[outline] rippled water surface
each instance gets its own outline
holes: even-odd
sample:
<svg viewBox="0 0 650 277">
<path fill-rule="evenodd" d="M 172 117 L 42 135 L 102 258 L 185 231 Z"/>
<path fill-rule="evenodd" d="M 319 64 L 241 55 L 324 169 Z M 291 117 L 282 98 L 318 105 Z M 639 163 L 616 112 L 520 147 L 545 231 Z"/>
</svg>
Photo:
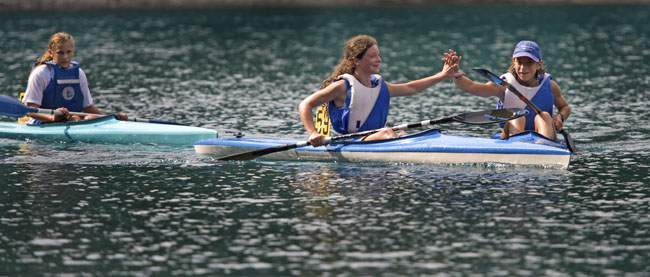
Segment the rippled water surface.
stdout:
<svg viewBox="0 0 650 277">
<path fill-rule="evenodd" d="M 568 170 L 487 165 L 459 166 L 269 162 L 222 163 L 194 154 L 191 147 L 159 147 L 144 145 L 109 145 L 0 139 L 0 275 L 245 275 L 308 275 L 570 276 L 647 276 L 650 269 L 650 188 L 649 167 L 650 11 L 647 6 L 428 6 L 420 7 L 321 9 L 233 9 L 194 11 L 129 11 L 70 13 L 0 13 L 1 51 L 0 87 L 3 94 L 15 96 L 24 89 L 31 62 L 43 53 L 48 37 L 59 30 L 76 36 L 76 58 L 87 73 L 96 105 L 105 111 L 117 111 L 215 129 L 225 138 L 240 130 L 248 136 L 305 137 L 297 112 L 298 103 L 317 88 L 339 60 L 345 39 L 363 32 L 378 38 L 383 59 L 382 77 L 395 84 L 439 72 L 441 54 L 451 47 L 460 53 L 464 71 L 477 66 L 501 73 L 506 70 L 513 45 L 521 39 L 535 39 L 542 47 L 546 68 L 559 84 L 574 110 L 566 125 L 582 151 L 574 154 Z M 491 108 L 495 100 L 468 96 L 446 81 L 417 95 L 393 100 L 388 122 L 396 124 Z M 497 131 L 497 126 L 470 126 L 456 123 L 439 126 L 446 133 L 487 137 Z"/>
</svg>

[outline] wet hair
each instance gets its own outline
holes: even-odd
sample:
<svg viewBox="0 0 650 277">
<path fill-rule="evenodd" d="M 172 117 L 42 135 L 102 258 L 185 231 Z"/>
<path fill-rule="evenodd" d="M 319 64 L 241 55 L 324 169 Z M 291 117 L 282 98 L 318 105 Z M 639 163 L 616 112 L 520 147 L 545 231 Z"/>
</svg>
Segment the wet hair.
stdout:
<svg viewBox="0 0 650 277">
<path fill-rule="evenodd" d="M 322 82 L 320 89 L 325 88 L 341 75 L 346 73 L 353 74 L 356 68 L 354 62 L 354 58 L 360 59 L 364 56 L 368 49 L 374 45 L 377 45 L 377 41 L 373 37 L 366 35 L 359 35 L 347 40 L 344 51 L 344 55 L 340 62 L 329 77 Z"/>
<path fill-rule="evenodd" d="M 34 64 L 33 69 L 40 65 L 48 61 L 52 61 L 53 59 L 48 50 L 55 51 L 58 46 L 63 43 L 68 42 L 72 43 L 73 49 L 75 44 L 74 39 L 70 34 L 64 32 L 60 32 L 52 35 L 49 40 L 48 47 L 45 52 Z"/>
</svg>

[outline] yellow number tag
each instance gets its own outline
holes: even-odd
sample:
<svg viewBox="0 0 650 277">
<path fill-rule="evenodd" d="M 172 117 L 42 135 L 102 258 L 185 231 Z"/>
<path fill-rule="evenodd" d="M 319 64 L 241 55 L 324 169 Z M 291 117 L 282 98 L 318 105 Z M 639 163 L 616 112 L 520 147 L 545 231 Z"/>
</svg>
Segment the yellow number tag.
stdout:
<svg viewBox="0 0 650 277">
<path fill-rule="evenodd" d="M 20 118 L 19 119 L 18 117 L 17 122 L 22 124 L 23 123 L 27 123 L 31 118 L 29 116 L 25 116 Z M 21 103 L 24 97 L 25 93 L 25 92 L 21 92 L 19 95 L 19 100 Z"/>
<path fill-rule="evenodd" d="M 330 135 L 330 119 L 328 111 L 328 107 L 327 104 L 323 104 L 325 105 L 322 105 L 317 109 L 315 126 L 318 131 L 321 135 L 329 137 Z"/>
</svg>

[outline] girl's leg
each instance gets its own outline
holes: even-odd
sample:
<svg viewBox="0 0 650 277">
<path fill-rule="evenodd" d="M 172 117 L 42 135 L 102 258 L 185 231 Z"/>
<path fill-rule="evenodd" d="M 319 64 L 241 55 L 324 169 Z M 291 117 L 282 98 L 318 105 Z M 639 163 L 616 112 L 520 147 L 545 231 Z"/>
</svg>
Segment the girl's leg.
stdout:
<svg viewBox="0 0 650 277">
<path fill-rule="evenodd" d="M 95 119 L 93 118 L 98 118 L 98 116 L 93 114 L 88 115 L 84 116 L 84 120 Z"/>
<path fill-rule="evenodd" d="M 83 118 L 78 115 L 71 115 L 69 119 L 68 118 L 68 122 L 75 122 L 83 120 Z"/>
<path fill-rule="evenodd" d="M 543 113 L 537 115 L 535 118 L 535 131 L 540 134 L 546 137 L 551 139 L 556 140 L 556 132 L 552 122 L 553 122 L 552 118 L 549 113 L 545 112 L 541 112 Z"/>
<path fill-rule="evenodd" d="M 502 132 L 501 139 L 504 139 L 522 132 L 525 130 L 525 126 L 526 122 L 525 117 L 521 117 L 507 122 L 505 124 Z"/>
<path fill-rule="evenodd" d="M 367 136 L 364 137 L 360 140 L 365 141 L 375 140 L 388 139 L 398 137 L 405 135 L 405 133 L 401 132 L 399 133 L 401 134 L 396 134 L 392 129 L 387 127 L 388 128 L 384 128 L 377 132 Z"/>
</svg>

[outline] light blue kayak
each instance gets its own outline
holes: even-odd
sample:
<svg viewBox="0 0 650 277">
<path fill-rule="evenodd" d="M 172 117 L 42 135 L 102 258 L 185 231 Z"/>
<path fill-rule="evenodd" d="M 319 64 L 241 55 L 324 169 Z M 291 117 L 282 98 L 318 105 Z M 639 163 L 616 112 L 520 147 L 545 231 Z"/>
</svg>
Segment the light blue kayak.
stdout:
<svg viewBox="0 0 650 277">
<path fill-rule="evenodd" d="M 41 124 L 37 125 L 21 124 L 14 122 L 0 122 L 0 137 L 16 139 L 28 139 L 62 141 L 75 141 L 97 143 L 140 144 L 171 145 L 190 145 L 199 140 L 218 137 L 217 131 L 204 128 L 180 125 L 125 121 L 119 121 L 113 115 L 77 122 Z"/>
<path fill-rule="evenodd" d="M 308 146 L 270 154 L 260 157 L 263 160 L 294 160 L 317 161 L 356 162 L 389 162 L 412 163 L 448 164 L 466 164 L 489 163 L 527 165 L 534 165 L 567 168 L 570 162 L 571 152 L 567 150 L 563 142 L 550 140 L 534 132 L 526 132 L 504 140 L 499 139 L 449 135 L 443 134 L 434 129 L 408 136 L 388 140 L 366 141 L 353 140 L 349 141 L 336 141 L 327 146 L 315 147 Z M 270 138 L 242 138 L 222 138 L 201 140 L 195 143 L 195 151 L 200 154 L 212 156 L 217 158 L 255 150 L 295 143 L 299 140 Z"/>
</svg>

